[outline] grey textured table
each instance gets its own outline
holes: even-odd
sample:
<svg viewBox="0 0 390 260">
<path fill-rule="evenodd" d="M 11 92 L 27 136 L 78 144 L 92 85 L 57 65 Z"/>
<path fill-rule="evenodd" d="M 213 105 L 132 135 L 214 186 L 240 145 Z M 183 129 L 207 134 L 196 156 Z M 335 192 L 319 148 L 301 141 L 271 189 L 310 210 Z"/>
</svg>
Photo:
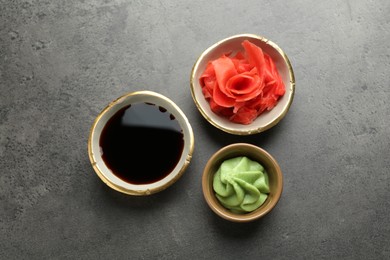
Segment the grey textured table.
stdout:
<svg viewBox="0 0 390 260">
<path fill-rule="evenodd" d="M 0 259 L 319 259 L 390 259 L 390 221 L 390 78 L 390 1 L 380 1 L 182 1 L 61 1 L 37 0 L 13 1 L 1 0 L 0 9 Z M 153 90 L 167 96 L 179 105 L 191 122 L 195 136 L 195 148 L 191 164 L 181 179 L 165 191 L 148 197 L 131 197 L 109 189 L 95 174 L 88 159 L 87 142 L 89 131 L 94 118 L 109 102 L 125 93 L 143 89 Z M 217 40 L 239 33 L 253 33 L 262 35 L 280 45 L 290 58 L 296 76 L 296 94 L 289 113 L 277 126 L 263 133 L 252 136 L 232 136 L 213 127 L 199 114 L 190 94 L 189 77 L 192 66 L 202 51 Z M 285 181 L 282 197 L 274 210 L 263 219 L 249 224 L 232 224 L 218 217 L 208 208 L 201 191 L 201 174 L 209 156 L 219 148 L 235 142 L 253 143 L 269 151 L 280 163 Z"/>
</svg>

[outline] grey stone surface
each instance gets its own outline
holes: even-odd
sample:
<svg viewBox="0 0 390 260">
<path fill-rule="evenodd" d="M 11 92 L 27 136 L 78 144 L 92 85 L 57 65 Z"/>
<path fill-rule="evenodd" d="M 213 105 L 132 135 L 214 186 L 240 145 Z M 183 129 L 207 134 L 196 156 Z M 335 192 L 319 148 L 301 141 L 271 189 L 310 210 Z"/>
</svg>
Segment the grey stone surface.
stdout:
<svg viewBox="0 0 390 260">
<path fill-rule="evenodd" d="M 390 79 L 390 1 L 311 1 L 303 0 L 281 1 L 132 1 L 128 0 L 98 1 L 0 0 L 0 259 L 312 259 L 390 259 L 390 221 Z M 103 107 L 122 94 L 141 89 L 154 90 L 169 97 L 181 107 L 193 126 L 196 145 L 190 167 L 179 181 L 163 192 L 147 197 L 129 197 L 109 189 L 94 173 L 87 156 L 87 139 L 92 122 Z M 284 49 L 292 63 L 296 78 L 296 95 L 289 113 L 277 126 L 261 134 L 244 137 L 228 135 L 211 126 L 198 112 L 190 96 L 189 77 L 193 63 L 203 50 L 216 41 L 238 33 L 256 33 L 271 39 Z M 248 224 L 233 224 L 220 219 L 206 205 L 201 190 L 201 172 L 210 155 L 223 146 L 235 142 L 249 142 L 265 148 L 279 161 L 285 178 L 283 195 L 276 208 L 262 220 Z"/>
</svg>

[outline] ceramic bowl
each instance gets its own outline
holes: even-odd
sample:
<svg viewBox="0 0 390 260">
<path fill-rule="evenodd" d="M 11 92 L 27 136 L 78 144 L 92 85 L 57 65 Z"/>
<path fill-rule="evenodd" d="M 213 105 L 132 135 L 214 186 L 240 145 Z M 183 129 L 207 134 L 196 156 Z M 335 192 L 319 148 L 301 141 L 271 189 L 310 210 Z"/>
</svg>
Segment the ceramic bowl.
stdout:
<svg viewBox="0 0 390 260">
<path fill-rule="evenodd" d="M 252 144 L 244 143 L 235 143 L 222 148 L 213 154 L 208 161 L 205 166 L 202 177 L 202 189 L 205 200 L 213 212 L 222 218 L 234 222 L 250 222 L 262 218 L 272 210 L 277 204 L 281 196 L 283 188 L 283 179 L 282 172 L 278 163 L 273 156 L 263 149 Z M 246 156 L 250 159 L 259 162 L 264 167 L 267 172 L 269 180 L 269 186 L 270 192 L 266 200 L 260 207 L 249 213 L 236 213 L 222 206 L 215 195 L 213 187 L 213 181 L 214 175 L 220 166 L 222 162 L 233 157 Z"/>
<path fill-rule="evenodd" d="M 102 181 L 114 190 L 130 195 L 136 195 L 140 196 L 154 194 L 167 188 L 178 180 L 183 174 L 190 163 L 194 147 L 194 137 L 192 128 L 187 118 L 180 108 L 170 99 L 156 92 L 144 90 L 128 93 L 111 102 L 108 106 L 104 108 L 96 118 L 91 128 L 88 143 L 88 152 L 91 163 L 95 172 Z M 131 183 L 118 177 L 105 161 L 102 155 L 103 151 L 99 142 L 104 128 L 109 120 L 121 109 L 127 106 L 136 104 L 137 103 L 148 103 L 167 109 L 166 113 L 170 113 L 179 123 L 183 136 L 184 142 L 184 146 L 180 157 L 176 165 L 164 178 L 148 183 Z M 136 121 L 149 122 L 151 118 L 137 118 Z M 155 158 L 144 158 L 151 163 L 156 162 Z M 143 163 L 141 162 L 134 162 L 129 159 L 129 167 L 134 163 Z M 131 158 L 131 153 L 136 153 L 137 151 L 133 149 L 128 157 Z M 145 164 L 145 174 L 148 174 L 148 168 Z M 156 146 L 160 144 L 156 143 Z"/>
<path fill-rule="evenodd" d="M 239 34 L 221 40 L 209 47 L 202 53 L 193 66 L 191 73 L 190 80 L 191 93 L 196 106 L 205 119 L 214 126 L 228 133 L 238 135 L 249 135 L 262 132 L 276 125 L 287 113 L 292 103 L 295 90 L 295 80 L 292 66 L 286 54 L 278 45 L 262 36 L 251 34 Z M 260 114 L 252 123 L 245 125 L 232 122 L 227 119 L 216 114 L 210 109 L 210 105 L 203 95 L 199 79 L 209 62 L 218 58 L 223 54 L 230 53 L 234 54 L 238 51 L 244 51 L 241 44 L 244 40 L 248 40 L 258 46 L 272 58 L 281 76 L 284 83 L 286 92 L 279 100 L 276 106 L 271 110 Z"/>
</svg>

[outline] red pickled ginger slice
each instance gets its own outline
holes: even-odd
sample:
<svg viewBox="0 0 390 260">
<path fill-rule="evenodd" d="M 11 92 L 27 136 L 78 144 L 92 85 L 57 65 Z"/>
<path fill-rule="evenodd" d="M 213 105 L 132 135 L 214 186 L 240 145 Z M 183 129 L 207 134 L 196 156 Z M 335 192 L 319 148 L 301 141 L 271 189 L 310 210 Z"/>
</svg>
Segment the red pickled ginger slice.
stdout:
<svg viewBox="0 0 390 260">
<path fill-rule="evenodd" d="M 256 67 L 257 71 L 257 73 L 261 79 L 262 80 L 263 80 L 265 72 L 265 65 L 266 65 L 263 52 L 262 49 L 247 40 L 244 40 L 242 44 L 245 50 L 248 57 L 248 61 L 254 66 Z"/>
<path fill-rule="evenodd" d="M 247 125 L 253 122 L 253 120 L 257 118 L 258 115 L 256 110 L 246 107 L 241 107 L 238 111 L 229 118 L 229 120 L 233 122 L 242 124 Z"/>
<path fill-rule="evenodd" d="M 226 83 L 229 79 L 237 74 L 234 64 L 231 59 L 225 56 L 218 59 L 213 61 L 212 64 L 214 67 L 216 78 L 218 84 L 216 88 L 214 88 L 213 96 L 215 103 L 223 107 L 232 107 L 235 102 L 234 97 L 228 89 L 226 89 Z"/>
</svg>

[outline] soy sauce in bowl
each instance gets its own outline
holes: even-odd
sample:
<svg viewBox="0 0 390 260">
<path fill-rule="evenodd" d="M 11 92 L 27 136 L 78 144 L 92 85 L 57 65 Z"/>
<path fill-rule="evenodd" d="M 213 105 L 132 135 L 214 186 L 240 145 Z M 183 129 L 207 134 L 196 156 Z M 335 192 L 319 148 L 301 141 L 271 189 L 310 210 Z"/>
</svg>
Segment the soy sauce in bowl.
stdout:
<svg viewBox="0 0 390 260">
<path fill-rule="evenodd" d="M 112 189 L 130 195 L 141 196 L 150 195 L 164 190 L 176 182 L 184 173 L 190 164 L 194 148 L 194 136 L 191 125 L 183 111 L 169 98 L 156 92 L 145 90 L 128 93 L 110 102 L 96 117 L 91 128 L 88 141 L 88 152 L 91 164 L 98 177 Z"/>
<path fill-rule="evenodd" d="M 129 105 L 121 109 L 107 122 L 102 131 L 99 142 L 102 152 L 102 157 L 107 166 L 116 175 L 124 181 L 135 184 L 146 184 L 155 182 L 164 178 L 175 168 L 182 154 L 184 145 L 183 132 L 176 118 L 163 107 L 151 103 L 141 102 Z"/>
</svg>

